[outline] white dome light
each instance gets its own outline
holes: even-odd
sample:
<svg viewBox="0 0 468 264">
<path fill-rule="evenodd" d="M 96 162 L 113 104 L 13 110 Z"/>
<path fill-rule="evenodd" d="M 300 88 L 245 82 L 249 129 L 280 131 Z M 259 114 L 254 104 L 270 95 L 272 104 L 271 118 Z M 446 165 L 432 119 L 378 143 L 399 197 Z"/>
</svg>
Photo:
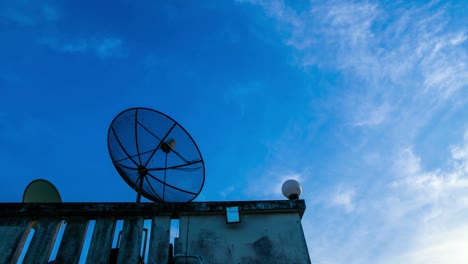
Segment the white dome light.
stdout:
<svg viewBox="0 0 468 264">
<path fill-rule="evenodd" d="M 291 200 L 299 199 L 299 195 L 300 196 L 302 192 L 302 188 L 299 182 L 293 179 L 288 179 L 290 180 L 285 181 L 282 186 L 282 192 L 285 197 Z"/>
</svg>

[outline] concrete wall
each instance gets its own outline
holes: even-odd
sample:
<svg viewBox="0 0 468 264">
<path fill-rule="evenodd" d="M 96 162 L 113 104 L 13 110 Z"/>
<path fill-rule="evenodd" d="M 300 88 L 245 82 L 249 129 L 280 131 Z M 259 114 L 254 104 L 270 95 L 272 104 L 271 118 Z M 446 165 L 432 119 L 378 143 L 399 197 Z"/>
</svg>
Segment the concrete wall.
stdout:
<svg viewBox="0 0 468 264">
<path fill-rule="evenodd" d="M 179 253 L 191 255 L 197 255 L 203 257 L 203 263 L 220 264 L 247 264 L 262 263 L 275 264 L 296 263 L 305 264 L 310 262 L 307 246 L 305 240 L 299 213 L 253 213 L 245 214 L 241 213 L 241 223 L 227 224 L 224 214 L 210 215 L 192 215 L 180 216 L 179 233 Z"/>
</svg>

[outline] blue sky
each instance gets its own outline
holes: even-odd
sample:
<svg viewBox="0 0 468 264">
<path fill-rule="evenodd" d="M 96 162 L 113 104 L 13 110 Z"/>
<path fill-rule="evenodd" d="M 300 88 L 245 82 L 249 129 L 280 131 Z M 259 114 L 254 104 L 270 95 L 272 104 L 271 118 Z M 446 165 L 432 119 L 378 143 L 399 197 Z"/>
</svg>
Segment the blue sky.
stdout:
<svg viewBox="0 0 468 264">
<path fill-rule="evenodd" d="M 66 202 L 135 201 L 135 195 L 113 168 L 106 146 L 107 128 L 116 114 L 129 107 L 142 106 L 156 109 L 170 115 L 189 131 L 201 150 L 206 164 L 206 185 L 196 201 L 219 200 L 283 199 L 280 191 L 281 183 L 290 178 L 298 179 L 303 184 L 303 196 L 308 206 L 303 222 L 312 263 L 468 263 L 468 223 L 468 22 L 466 1 L 275 1 L 233 1 L 1 1 L 0 6 L 0 167 L 3 183 L 0 188 L 0 201 L 20 202 L 25 186 L 35 178 L 44 178 L 56 184 Z"/>
</svg>

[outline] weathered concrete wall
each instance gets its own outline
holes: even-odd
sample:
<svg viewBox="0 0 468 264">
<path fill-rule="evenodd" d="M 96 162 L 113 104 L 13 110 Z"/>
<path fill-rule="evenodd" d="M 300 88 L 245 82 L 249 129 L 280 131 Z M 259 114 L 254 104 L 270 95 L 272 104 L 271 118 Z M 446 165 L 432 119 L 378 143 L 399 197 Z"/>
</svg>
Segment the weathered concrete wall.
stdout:
<svg viewBox="0 0 468 264">
<path fill-rule="evenodd" d="M 310 263 L 310 260 L 299 214 L 295 213 L 258 213 L 241 214 L 241 223 L 227 224 L 224 214 L 220 215 L 194 215 L 180 216 L 179 235 L 180 253 L 185 254 L 202 256 L 203 263 L 220 264 L 263 264 L 267 263 L 272 264 L 298 263 L 303 264 Z"/>
<path fill-rule="evenodd" d="M 179 240 L 182 244 L 179 252 L 202 256 L 206 263 L 220 264 L 237 263 L 310 263 L 300 220 L 305 210 L 305 202 L 301 200 L 279 200 L 277 201 L 243 201 L 176 203 L 6 203 L 0 203 L 0 263 L 16 263 L 22 251 L 26 250 L 24 262 L 46 262 L 53 247 L 61 221 L 65 219 L 68 223 L 57 253 L 57 259 L 65 263 L 73 263 L 78 261 L 89 220 L 96 220 L 86 263 L 108 263 L 116 221 L 124 218 L 124 229 L 117 258 L 121 263 L 138 263 L 140 256 L 140 247 L 142 236 L 143 219 L 153 219 L 148 255 L 151 257 L 148 263 L 167 263 L 169 250 L 170 218 L 180 219 Z M 227 224 L 225 218 L 225 208 L 238 205 L 241 215 L 241 223 Z M 37 228 L 27 250 L 23 249 L 30 230 L 35 222 Z"/>
</svg>

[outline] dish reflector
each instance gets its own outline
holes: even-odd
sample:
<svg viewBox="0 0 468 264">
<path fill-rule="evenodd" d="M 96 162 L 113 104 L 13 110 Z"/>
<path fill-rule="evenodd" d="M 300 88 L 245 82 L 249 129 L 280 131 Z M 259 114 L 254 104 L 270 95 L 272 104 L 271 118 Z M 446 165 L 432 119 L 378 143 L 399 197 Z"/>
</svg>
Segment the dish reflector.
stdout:
<svg viewBox="0 0 468 264">
<path fill-rule="evenodd" d="M 156 202 L 189 202 L 196 198 L 203 188 L 205 177 L 204 161 L 196 143 L 189 134 L 180 124 L 170 117 L 156 110 L 145 108 L 129 108 L 116 116 L 109 127 L 107 140 L 110 157 L 117 171 L 132 189 L 137 191 L 137 204 L 142 196 Z"/>
<path fill-rule="evenodd" d="M 23 203 L 58 203 L 62 202 L 60 195 L 57 189 L 53 184 L 46 180 L 42 179 L 37 179 L 28 184 L 23 194 Z"/>
</svg>

